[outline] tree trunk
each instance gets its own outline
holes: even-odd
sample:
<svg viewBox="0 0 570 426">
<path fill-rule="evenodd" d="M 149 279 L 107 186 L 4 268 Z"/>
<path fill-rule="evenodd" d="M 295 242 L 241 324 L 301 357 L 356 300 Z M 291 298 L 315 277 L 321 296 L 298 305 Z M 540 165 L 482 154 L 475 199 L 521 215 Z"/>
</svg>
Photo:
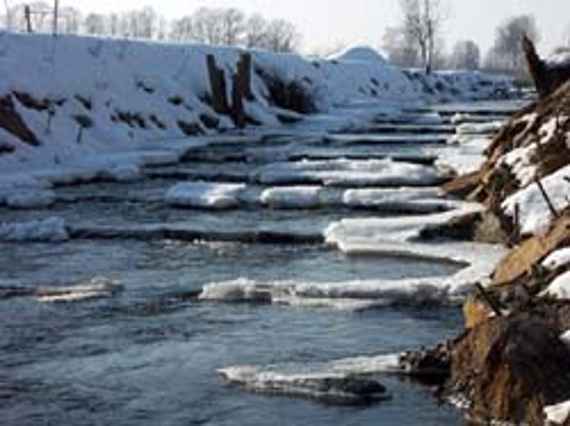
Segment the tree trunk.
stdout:
<svg viewBox="0 0 570 426">
<path fill-rule="evenodd" d="M 207 57 L 207 62 L 208 72 L 212 94 L 212 106 L 215 111 L 220 114 L 228 114 L 230 111 L 227 95 L 227 89 L 224 70 L 217 67 L 214 55 L 210 54 Z"/>
<path fill-rule="evenodd" d="M 525 36 L 522 41 L 526 59 L 530 74 L 534 82 L 540 98 L 544 98 L 551 94 L 566 82 L 570 80 L 570 63 L 553 66 L 549 66 L 539 57 L 534 44 L 529 38 Z"/>
</svg>

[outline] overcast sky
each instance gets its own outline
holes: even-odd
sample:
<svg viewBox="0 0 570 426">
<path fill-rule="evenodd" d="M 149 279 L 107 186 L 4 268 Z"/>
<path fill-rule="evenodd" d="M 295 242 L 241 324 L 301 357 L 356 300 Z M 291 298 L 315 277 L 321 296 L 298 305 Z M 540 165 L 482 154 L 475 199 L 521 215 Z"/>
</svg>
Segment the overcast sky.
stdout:
<svg viewBox="0 0 570 426">
<path fill-rule="evenodd" d="M 60 0 L 61 5 L 72 5 L 87 11 L 109 12 L 150 5 L 167 17 L 174 18 L 190 13 L 198 7 L 237 7 L 249 13 L 258 12 L 268 17 L 275 18 L 279 17 L 287 19 L 296 24 L 303 36 L 303 49 L 308 51 L 321 47 L 331 47 L 340 43 L 379 45 L 386 26 L 393 26 L 398 23 L 399 13 L 399 0 L 140 0 Z M 475 39 L 485 51 L 492 44 L 496 26 L 509 16 L 517 14 L 528 13 L 534 14 L 542 34 L 541 49 L 548 51 L 560 44 L 570 25 L 570 0 L 441 0 L 447 3 L 449 16 L 445 28 L 446 43 L 449 48 L 456 41 L 462 39 Z M 20 1 L 11 0 L 12 4 Z"/>
</svg>

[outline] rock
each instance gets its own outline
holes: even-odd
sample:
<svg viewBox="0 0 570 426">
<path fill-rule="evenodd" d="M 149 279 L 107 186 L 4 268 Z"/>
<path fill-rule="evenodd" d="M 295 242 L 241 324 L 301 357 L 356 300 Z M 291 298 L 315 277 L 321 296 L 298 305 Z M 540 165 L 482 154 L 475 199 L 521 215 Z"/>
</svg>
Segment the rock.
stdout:
<svg viewBox="0 0 570 426">
<path fill-rule="evenodd" d="M 570 399 L 570 352 L 559 338 L 559 331 L 537 316 L 524 313 L 508 318 L 494 318 L 477 326 L 467 333 L 453 348 L 451 358 L 451 379 L 447 386 L 448 392 L 455 394 L 459 393 L 470 401 L 471 415 L 480 420 L 487 420 L 491 419 L 519 424 L 540 425 L 544 423 L 544 408 Z"/>
<path fill-rule="evenodd" d="M 443 385 L 450 375 L 450 364 L 451 354 L 450 350 L 451 344 L 449 343 L 438 344 L 434 349 L 424 349 L 413 352 L 406 352 L 400 355 L 399 364 L 400 368 L 407 374 L 418 379 L 427 384 L 434 384 Z"/>
<path fill-rule="evenodd" d="M 548 64 L 538 56 L 536 49 L 533 42 L 529 38 L 524 36 L 522 43 L 530 73 L 534 81 L 539 97 L 543 98 L 553 93 L 568 80 L 570 80 L 570 63 Z"/>
</svg>

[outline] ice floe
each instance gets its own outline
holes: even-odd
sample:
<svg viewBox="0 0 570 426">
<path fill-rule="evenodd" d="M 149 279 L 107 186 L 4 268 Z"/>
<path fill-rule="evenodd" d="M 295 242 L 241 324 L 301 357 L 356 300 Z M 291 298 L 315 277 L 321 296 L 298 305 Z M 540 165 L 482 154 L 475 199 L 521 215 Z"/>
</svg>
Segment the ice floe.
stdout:
<svg viewBox="0 0 570 426">
<path fill-rule="evenodd" d="M 45 287 L 36 290 L 34 296 L 37 301 L 45 303 L 67 303 L 85 301 L 102 298 L 106 298 L 111 297 L 121 290 L 122 286 L 116 281 L 101 277 L 96 277 L 84 283 L 73 286 L 65 287 Z"/>
<path fill-rule="evenodd" d="M 292 364 L 265 366 L 234 366 L 221 369 L 217 371 L 228 383 L 240 386 L 249 391 L 277 395 L 307 397 L 326 402 L 345 404 L 374 402 L 385 399 L 387 395 L 384 387 L 369 376 L 380 374 L 406 374 L 399 366 L 399 355 L 379 355 L 375 356 L 342 359 L 334 361 L 310 364 Z"/>
<path fill-rule="evenodd" d="M 18 209 L 32 209 L 49 207 L 56 202 L 56 196 L 54 192 L 50 190 L 32 190 L 28 191 L 24 190 L 15 191 L 7 195 L 4 200 L 5 203 L 8 207 Z"/>
<path fill-rule="evenodd" d="M 24 242 L 28 241 L 41 242 L 59 242 L 68 240 L 69 236 L 65 221 L 61 218 L 57 217 L 52 217 L 47 219 L 18 223 L 0 223 L 0 241 L 17 242 Z"/>
<path fill-rule="evenodd" d="M 286 187 L 270 188 L 263 191 L 260 197 L 261 203 L 272 208 L 283 209 L 305 209 L 316 208 L 320 206 L 321 202 L 319 195 L 322 189 L 320 186 L 303 186 L 301 187 Z"/>
<path fill-rule="evenodd" d="M 242 184 L 221 184 L 201 182 L 188 182 L 178 184 L 169 190 L 166 195 L 166 202 L 172 206 L 181 207 L 192 207 L 214 209 L 227 209 L 239 206 L 239 194 L 244 190 L 246 186 Z"/>
<path fill-rule="evenodd" d="M 354 187 L 369 186 L 433 186 L 443 182 L 446 178 L 433 167 L 397 162 L 388 159 L 384 160 L 371 160 L 365 161 L 340 159 L 327 161 L 309 161 L 274 163 L 263 167 L 253 172 L 252 179 L 263 184 L 283 185 L 306 184 L 321 184 L 329 186 L 350 186 Z"/>
</svg>

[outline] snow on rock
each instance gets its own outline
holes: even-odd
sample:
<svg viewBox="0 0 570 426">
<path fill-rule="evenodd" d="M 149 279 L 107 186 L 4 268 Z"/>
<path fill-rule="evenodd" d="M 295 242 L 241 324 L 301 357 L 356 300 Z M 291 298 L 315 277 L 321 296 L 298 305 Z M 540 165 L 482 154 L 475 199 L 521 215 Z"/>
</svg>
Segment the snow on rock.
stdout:
<svg viewBox="0 0 570 426">
<path fill-rule="evenodd" d="M 46 287 L 38 289 L 35 293 L 35 299 L 40 302 L 45 303 L 67 303 L 85 301 L 111 297 L 124 288 L 116 281 L 101 277 L 96 277 L 84 283 L 73 286 L 65 287 Z"/>
<path fill-rule="evenodd" d="M 215 209 L 227 209 L 236 207 L 240 204 L 239 197 L 240 193 L 247 187 L 243 184 L 222 184 L 199 182 L 178 183 L 166 193 L 166 202 L 170 205 L 177 207 L 188 207 Z"/>
<path fill-rule="evenodd" d="M 274 163 L 260 168 L 252 173 L 252 179 L 264 184 L 286 184 L 321 183 L 327 186 L 352 186 L 356 187 L 363 186 L 431 186 L 441 183 L 443 179 L 442 175 L 433 167 L 399 162 L 395 162 L 389 159 L 383 160 L 352 160 L 340 159 L 325 161 L 309 161 Z"/>
<path fill-rule="evenodd" d="M 260 198 L 262 203 L 272 208 L 281 209 L 307 209 L 316 208 L 321 205 L 321 201 L 319 195 L 322 189 L 320 186 L 304 186 L 302 187 L 292 187 L 270 188 L 263 191 Z"/>
<path fill-rule="evenodd" d="M 541 293 L 541 296 L 545 296 L 552 297 L 558 300 L 570 300 L 570 271 L 557 277 L 548 287 L 548 288 Z"/>
<path fill-rule="evenodd" d="M 570 417 L 570 401 L 566 401 L 559 404 L 544 407 L 544 413 L 546 417 L 548 424 L 555 425 L 561 425 L 565 424 Z"/>
<path fill-rule="evenodd" d="M 0 223 L 0 241 L 17 242 L 35 241 L 44 242 L 59 242 L 69 240 L 69 235 L 63 218 L 56 217 L 45 219 L 22 223 Z"/>
<path fill-rule="evenodd" d="M 502 205 L 503 210 L 508 216 L 513 217 L 517 204 L 519 207 L 519 218 L 522 235 L 528 235 L 530 234 L 537 235 L 547 231 L 553 219 L 552 214 L 537 184 L 532 184 L 507 198 Z M 567 166 L 541 180 L 542 184 L 554 207 L 560 211 L 568 206 L 568 195 L 570 187 L 570 183 L 565 179 L 570 177 L 570 166 Z"/>
<path fill-rule="evenodd" d="M 521 187 L 525 187 L 532 183 L 537 174 L 537 168 L 535 161 L 538 147 L 536 143 L 527 146 L 514 149 L 504 156 L 501 161 L 510 168 L 511 171 L 515 176 Z"/>
<path fill-rule="evenodd" d="M 54 192 L 50 190 L 42 190 L 36 191 L 20 191 L 9 194 L 5 197 L 4 202 L 8 207 L 18 209 L 28 209 L 45 208 L 50 206 L 56 202 L 56 196 Z"/>
<path fill-rule="evenodd" d="M 562 248 L 551 253 L 542 263 L 543 267 L 550 271 L 554 271 L 560 268 L 565 266 L 570 265 L 570 248 Z"/>
<path fill-rule="evenodd" d="M 345 191 L 343 195 L 343 204 L 352 208 L 374 208 L 389 211 L 399 212 L 403 211 L 427 212 L 425 213 L 450 210 L 457 206 L 457 203 L 451 200 L 443 199 L 443 195 L 438 188 L 399 188 L 397 189 L 358 189 Z"/>
<path fill-rule="evenodd" d="M 545 61 L 548 67 L 553 68 L 564 67 L 570 65 L 570 49 L 565 49 L 548 57 Z"/>
</svg>

